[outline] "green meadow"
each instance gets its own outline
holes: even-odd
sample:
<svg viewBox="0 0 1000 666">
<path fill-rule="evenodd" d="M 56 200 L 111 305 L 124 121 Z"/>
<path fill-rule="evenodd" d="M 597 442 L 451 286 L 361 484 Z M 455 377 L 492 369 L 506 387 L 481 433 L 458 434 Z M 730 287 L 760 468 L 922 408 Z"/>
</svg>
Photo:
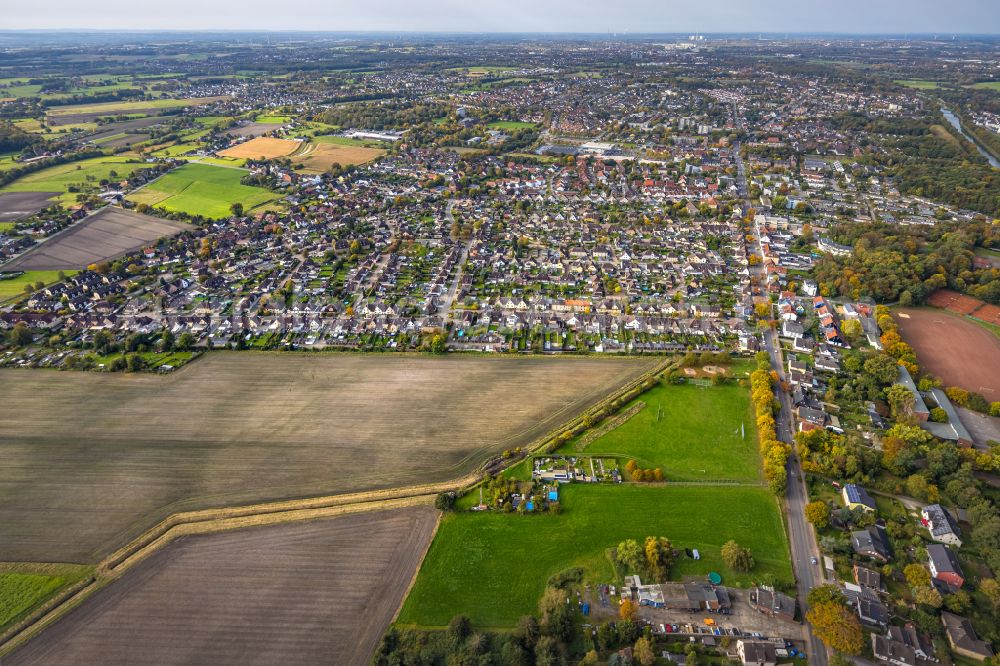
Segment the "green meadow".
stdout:
<svg viewBox="0 0 1000 666">
<path fill-rule="evenodd" d="M 466 614 L 478 629 L 513 627 L 520 616 L 534 612 L 549 577 L 570 567 L 583 567 L 588 583 L 614 582 L 617 576 L 608 558 L 608 550 L 629 537 L 640 541 L 648 536 L 667 536 L 677 548 L 698 548 L 702 556 L 698 562 L 681 554 L 670 575 L 675 579 L 718 571 L 727 585 L 747 585 L 767 574 L 779 584 L 792 584 L 793 578 L 782 518 L 775 498 L 763 487 L 668 486 L 575 484 L 561 487 L 562 513 L 517 514 L 461 512 L 445 516 L 398 619 L 399 624 L 442 628 L 457 614 Z M 750 574 L 737 574 L 722 565 L 720 547 L 731 538 L 751 549 L 757 564 Z"/>
<path fill-rule="evenodd" d="M 619 412 L 624 412 L 641 401 L 647 406 L 613 430 L 582 447 L 579 437 L 567 443 L 558 453 L 569 455 L 606 455 L 635 460 L 641 468 L 661 468 L 668 481 L 734 480 L 744 482 L 756 482 L 760 476 L 755 424 L 747 388 L 733 384 L 705 387 L 692 384 L 675 385 L 665 384 L 646 392 Z"/>
<path fill-rule="evenodd" d="M 247 172 L 241 169 L 197 163 L 192 163 L 181 166 L 128 196 L 130 200 L 171 211 L 175 211 L 212 218 L 222 218 L 230 215 L 230 206 L 234 203 L 242 203 L 246 212 L 275 200 L 279 196 L 265 189 L 241 184 L 240 180 Z"/>
</svg>

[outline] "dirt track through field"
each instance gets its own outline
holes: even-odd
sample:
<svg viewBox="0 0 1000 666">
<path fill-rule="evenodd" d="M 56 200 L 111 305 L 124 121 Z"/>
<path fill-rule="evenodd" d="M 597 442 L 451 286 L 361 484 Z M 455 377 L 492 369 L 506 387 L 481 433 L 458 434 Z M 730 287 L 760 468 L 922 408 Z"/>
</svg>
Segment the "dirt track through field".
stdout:
<svg viewBox="0 0 1000 666">
<path fill-rule="evenodd" d="M 1000 340 L 996 335 L 973 322 L 944 310 L 928 309 L 901 309 L 896 318 L 901 336 L 914 348 L 921 366 L 942 380 L 946 386 L 956 386 L 982 394 L 989 402 L 1000 400 Z"/>
<path fill-rule="evenodd" d="M 0 560 L 95 562 L 173 512 L 384 488 L 454 479 L 472 470 L 490 454 L 523 445 L 555 428 L 654 365 L 656 360 L 510 358 L 214 353 L 170 376 L 114 375 L 16 370 L 0 371 L 0 454 L 6 462 L 0 468 Z"/>
<path fill-rule="evenodd" d="M 169 545 L 100 591 L 2 662 L 6 664 L 223 664 L 332 663 L 350 666 L 365 664 L 398 607 L 428 545 L 436 523 L 436 512 L 428 506 L 184 538 Z"/>
</svg>

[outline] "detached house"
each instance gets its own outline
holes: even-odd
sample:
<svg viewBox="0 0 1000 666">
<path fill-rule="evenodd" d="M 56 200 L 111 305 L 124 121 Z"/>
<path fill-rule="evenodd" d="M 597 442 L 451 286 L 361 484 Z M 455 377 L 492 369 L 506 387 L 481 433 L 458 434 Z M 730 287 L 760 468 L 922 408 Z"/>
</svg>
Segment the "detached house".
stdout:
<svg viewBox="0 0 1000 666">
<path fill-rule="evenodd" d="M 939 503 L 923 507 L 921 514 L 922 522 L 928 529 L 933 540 L 960 548 L 962 544 L 958 529 L 949 513 Z"/>
<path fill-rule="evenodd" d="M 961 588 L 965 581 L 963 572 L 956 556 L 946 544 L 929 544 L 927 548 L 929 569 L 933 578 L 955 588 Z"/>
</svg>

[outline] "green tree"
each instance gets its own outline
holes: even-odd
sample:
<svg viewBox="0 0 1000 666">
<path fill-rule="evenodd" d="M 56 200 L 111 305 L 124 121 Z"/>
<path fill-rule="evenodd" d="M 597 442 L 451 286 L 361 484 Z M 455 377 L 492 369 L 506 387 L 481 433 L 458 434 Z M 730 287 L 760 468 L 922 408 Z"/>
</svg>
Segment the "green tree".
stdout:
<svg viewBox="0 0 1000 666">
<path fill-rule="evenodd" d="M 807 596 L 807 602 L 809 606 L 816 606 L 820 604 L 827 603 L 846 604 L 846 598 L 841 590 L 836 585 L 828 584 L 812 587 Z"/>
<path fill-rule="evenodd" d="M 750 571 L 754 566 L 754 560 L 751 552 L 749 548 L 743 547 L 733 540 L 731 540 L 724 544 L 721 550 L 721 554 L 724 562 L 728 568 L 738 571 L 745 572 Z"/>
<path fill-rule="evenodd" d="M 883 386 L 891 384 L 896 380 L 898 374 L 897 363 L 894 359 L 886 354 L 878 354 L 864 362 L 863 366 L 865 374 L 875 380 L 878 384 Z"/>
<path fill-rule="evenodd" d="M 178 336 L 175 345 L 178 350 L 186 351 L 189 350 L 194 346 L 196 339 L 190 332 L 185 332 Z"/>
<path fill-rule="evenodd" d="M 644 637 L 637 640 L 634 646 L 633 653 L 635 659 L 643 666 L 652 666 L 655 662 L 656 658 L 649 639 Z"/>
<path fill-rule="evenodd" d="M 244 204 L 237 202 L 233 202 L 230 207 L 230 211 L 233 216 L 239 217 L 243 215 L 244 211 Z"/>
<path fill-rule="evenodd" d="M 33 341 L 33 335 L 31 331 L 24 322 L 18 322 L 11 330 L 8 335 L 8 339 L 12 345 L 19 347 L 27 346 Z"/>
<path fill-rule="evenodd" d="M 634 572 L 640 569 L 644 560 L 644 554 L 637 542 L 633 539 L 628 539 L 620 542 L 616 549 L 616 558 L 617 562 L 629 570 Z"/>
</svg>

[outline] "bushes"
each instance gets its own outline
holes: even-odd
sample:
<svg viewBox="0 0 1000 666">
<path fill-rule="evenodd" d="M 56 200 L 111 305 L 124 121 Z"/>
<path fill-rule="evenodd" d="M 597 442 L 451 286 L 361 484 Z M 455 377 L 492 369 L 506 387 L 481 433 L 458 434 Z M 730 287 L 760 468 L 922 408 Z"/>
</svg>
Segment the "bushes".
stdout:
<svg viewBox="0 0 1000 666">
<path fill-rule="evenodd" d="M 626 464 L 625 468 L 633 481 L 642 482 L 662 482 L 664 479 L 664 474 L 660 468 L 650 469 L 646 469 L 638 468 L 637 464 L 633 459 Z"/>
</svg>

